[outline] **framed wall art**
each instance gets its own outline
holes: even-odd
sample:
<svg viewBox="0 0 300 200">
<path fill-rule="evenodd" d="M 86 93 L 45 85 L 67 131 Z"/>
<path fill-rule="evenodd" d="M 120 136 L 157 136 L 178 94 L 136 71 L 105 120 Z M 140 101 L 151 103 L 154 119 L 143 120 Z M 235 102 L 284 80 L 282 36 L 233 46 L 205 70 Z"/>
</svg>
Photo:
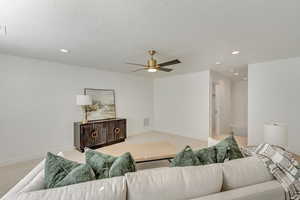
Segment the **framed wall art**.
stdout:
<svg viewBox="0 0 300 200">
<path fill-rule="evenodd" d="M 92 105 L 87 106 L 86 112 L 87 116 L 87 120 L 96 120 L 111 119 L 116 118 L 115 94 L 114 90 L 108 89 L 97 89 L 85 88 L 84 90 L 84 94 L 90 96 L 90 97 L 92 101 Z"/>
</svg>

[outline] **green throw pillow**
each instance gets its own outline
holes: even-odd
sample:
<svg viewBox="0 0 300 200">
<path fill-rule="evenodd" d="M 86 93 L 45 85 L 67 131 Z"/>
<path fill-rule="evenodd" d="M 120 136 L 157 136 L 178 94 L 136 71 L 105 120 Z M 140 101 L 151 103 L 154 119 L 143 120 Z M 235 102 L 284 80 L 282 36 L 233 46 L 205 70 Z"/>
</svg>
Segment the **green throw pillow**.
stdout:
<svg viewBox="0 0 300 200">
<path fill-rule="evenodd" d="M 45 178 L 46 188 L 52 188 L 64 186 L 88 181 L 95 180 L 95 175 L 92 169 L 89 165 L 85 164 L 81 164 L 73 161 L 68 160 L 64 158 L 53 154 L 48 152 L 47 155 L 45 165 Z"/>
<path fill-rule="evenodd" d="M 243 156 L 235 139 L 234 136 L 229 136 L 220 142 L 216 145 L 215 145 L 217 153 L 217 161 L 218 163 L 222 163 L 226 160 L 232 160 L 236 159 L 243 158 Z"/>
<path fill-rule="evenodd" d="M 135 162 L 130 153 L 125 153 L 122 155 L 118 157 L 116 157 L 105 154 L 91 150 L 87 150 L 85 154 L 86 158 L 86 163 L 91 166 L 91 167 L 94 171 L 97 179 L 109 178 L 111 177 L 122 176 L 126 174 L 128 172 L 134 172 L 136 171 Z"/>
<path fill-rule="evenodd" d="M 190 146 L 186 146 L 183 151 L 179 152 L 172 161 L 171 166 L 173 167 L 177 167 L 192 166 L 199 165 L 201 164 L 199 160 L 195 154 Z"/>
<path fill-rule="evenodd" d="M 205 148 L 198 150 L 194 151 L 194 153 L 197 157 L 202 165 L 211 164 L 216 163 L 217 161 L 217 156 L 216 147 L 214 146 L 206 148 Z"/>
<path fill-rule="evenodd" d="M 129 172 L 135 172 L 136 170 L 135 162 L 130 153 L 128 152 L 118 157 L 114 162 L 111 167 L 109 171 L 109 177 L 123 176 L 124 175 Z"/>
<path fill-rule="evenodd" d="M 115 160 L 115 157 L 98 152 L 90 150 L 87 150 L 85 154 L 86 162 L 93 170 L 95 174 L 96 178 L 97 179 L 109 178 L 109 170 Z"/>
</svg>

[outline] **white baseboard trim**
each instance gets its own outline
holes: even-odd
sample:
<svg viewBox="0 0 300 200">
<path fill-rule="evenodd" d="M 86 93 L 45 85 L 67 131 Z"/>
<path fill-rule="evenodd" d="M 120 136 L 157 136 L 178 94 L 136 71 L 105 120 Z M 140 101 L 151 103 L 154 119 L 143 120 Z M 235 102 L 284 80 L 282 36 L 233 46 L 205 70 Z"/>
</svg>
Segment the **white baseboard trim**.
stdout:
<svg viewBox="0 0 300 200">
<path fill-rule="evenodd" d="M 50 148 L 45 151 L 40 151 L 37 153 L 31 153 L 17 156 L 13 158 L 8 159 L 0 161 L 0 167 L 3 167 L 8 165 L 15 164 L 20 162 L 24 162 L 37 159 L 41 159 L 45 157 L 46 153 L 49 152 L 55 153 L 67 151 L 73 150 L 75 148 L 72 146 L 61 146 L 59 147 L 54 147 Z"/>
</svg>

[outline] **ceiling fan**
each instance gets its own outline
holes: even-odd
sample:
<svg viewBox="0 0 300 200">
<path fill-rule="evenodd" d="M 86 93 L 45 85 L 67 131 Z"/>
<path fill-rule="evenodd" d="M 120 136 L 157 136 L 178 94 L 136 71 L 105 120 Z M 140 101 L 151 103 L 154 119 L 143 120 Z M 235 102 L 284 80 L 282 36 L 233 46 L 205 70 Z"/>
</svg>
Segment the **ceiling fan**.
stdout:
<svg viewBox="0 0 300 200">
<path fill-rule="evenodd" d="M 133 63 L 125 63 L 131 65 L 142 66 L 143 68 L 138 69 L 131 72 L 143 71 L 141 70 L 147 70 L 149 72 L 156 72 L 158 71 L 169 72 L 173 71 L 173 69 L 167 68 L 164 67 L 168 66 L 173 65 L 181 63 L 178 59 L 173 60 L 166 62 L 158 64 L 157 65 L 157 60 L 152 57 L 156 54 L 156 51 L 154 50 L 149 50 L 148 52 L 151 57 L 147 62 L 147 64 L 146 65 Z"/>
</svg>

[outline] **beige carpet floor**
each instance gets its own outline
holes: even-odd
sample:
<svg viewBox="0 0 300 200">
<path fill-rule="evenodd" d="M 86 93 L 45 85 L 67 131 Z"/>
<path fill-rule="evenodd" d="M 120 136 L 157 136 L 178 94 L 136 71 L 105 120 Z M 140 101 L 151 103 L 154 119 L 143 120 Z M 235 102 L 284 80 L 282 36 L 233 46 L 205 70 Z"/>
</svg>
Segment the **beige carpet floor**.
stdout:
<svg viewBox="0 0 300 200">
<path fill-rule="evenodd" d="M 176 149 L 179 151 L 183 149 L 186 145 L 190 145 L 194 149 L 206 147 L 208 142 L 195 139 L 180 136 L 169 134 L 157 132 L 147 132 L 149 133 L 137 134 L 139 135 L 130 136 L 126 139 L 125 143 L 132 144 L 142 144 L 148 142 L 155 142 L 166 141 L 176 146 Z M 33 160 L 0 167 L 0 198 L 13 186 L 43 159 L 42 159 L 37 159 Z M 137 164 L 138 170 L 161 167 L 169 166 L 169 161 L 156 161 L 154 162 L 150 162 Z M 76 150 L 72 150 L 70 151 L 64 152 L 65 157 L 71 160 L 78 160 L 76 161 L 84 160 L 84 155 Z"/>
</svg>

